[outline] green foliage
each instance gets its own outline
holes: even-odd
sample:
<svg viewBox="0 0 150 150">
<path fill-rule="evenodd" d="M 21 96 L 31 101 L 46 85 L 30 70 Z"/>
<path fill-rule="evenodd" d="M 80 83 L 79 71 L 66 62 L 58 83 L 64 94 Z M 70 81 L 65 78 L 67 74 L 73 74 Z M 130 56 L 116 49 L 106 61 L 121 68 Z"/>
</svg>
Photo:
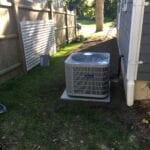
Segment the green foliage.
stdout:
<svg viewBox="0 0 150 150">
<path fill-rule="evenodd" d="M 108 18 L 115 19 L 116 18 L 117 10 L 117 0 L 105 0 L 104 7 L 105 8 L 104 11 L 104 16 Z"/>
<path fill-rule="evenodd" d="M 147 88 L 150 89 L 150 82 L 147 82 L 146 85 Z"/>
<path fill-rule="evenodd" d="M 68 8 L 69 9 L 71 10 L 75 8 L 77 12 L 77 16 L 82 17 L 88 17 L 90 19 L 94 19 L 95 17 L 95 4 L 94 0 L 88 1 L 90 0 L 63 0 L 65 1 Z"/>
<path fill-rule="evenodd" d="M 82 17 L 83 19 L 83 17 L 87 18 L 91 20 L 95 20 L 95 0 L 64 0 L 64 1 L 69 9 L 72 9 L 70 10 L 76 9 L 77 13 L 77 16 L 81 18 Z M 117 0 L 105 0 L 104 7 L 104 15 L 106 18 L 110 18 L 111 20 L 116 18 L 117 10 Z"/>
</svg>

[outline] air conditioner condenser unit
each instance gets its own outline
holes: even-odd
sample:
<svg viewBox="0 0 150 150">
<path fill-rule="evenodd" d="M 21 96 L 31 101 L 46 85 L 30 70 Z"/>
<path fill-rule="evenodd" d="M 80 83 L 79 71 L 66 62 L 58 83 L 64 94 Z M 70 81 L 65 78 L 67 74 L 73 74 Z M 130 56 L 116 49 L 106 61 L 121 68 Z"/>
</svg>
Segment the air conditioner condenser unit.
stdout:
<svg viewBox="0 0 150 150">
<path fill-rule="evenodd" d="M 96 98 L 104 98 L 108 96 L 109 95 L 110 83 L 110 54 L 108 53 L 88 52 L 78 52 L 76 53 L 72 53 L 65 61 L 65 67 L 66 87 L 66 92 L 68 95 L 69 96 L 81 97 Z"/>
</svg>

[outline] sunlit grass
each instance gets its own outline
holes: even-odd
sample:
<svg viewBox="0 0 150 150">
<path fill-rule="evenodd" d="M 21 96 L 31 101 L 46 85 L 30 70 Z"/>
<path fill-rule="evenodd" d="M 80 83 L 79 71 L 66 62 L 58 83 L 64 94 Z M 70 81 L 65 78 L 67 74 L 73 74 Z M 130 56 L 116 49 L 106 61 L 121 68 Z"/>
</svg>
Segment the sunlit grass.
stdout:
<svg viewBox="0 0 150 150">
<path fill-rule="evenodd" d="M 93 20 L 88 20 L 82 19 L 84 20 L 80 19 L 76 21 L 81 24 L 81 25 L 85 27 L 86 26 L 91 27 L 89 26 L 94 27 L 96 26 L 96 22 Z M 107 26 L 111 26 L 113 21 L 109 19 L 107 19 L 104 23 L 104 27 Z"/>
<path fill-rule="evenodd" d="M 95 21 L 94 20 L 82 19 L 78 19 L 77 22 L 83 25 L 94 25 L 95 23 Z"/>
<path fill-rule="evenodd" d="M 106 22 L 104 23 L 104 27 L 108 27 L 112 26 L 113 22 L 111 20 L 110 22 Z"/>
<path fill-rule="evenodd" d="M 71 43 L 66 46 L 65 46 L 61 48 L 59 48 L 58 52 L 54 55 L 52 56 L 55 57 L 60 57 L 65 56 L 73 52 L 74 51 L 76 51 L 74 50 L 78 48 L 83 44 L 79 42 L 77 43 Z"/>
<path fill-rule="evenodd" d="M 96 36 L 94 35 L 96 31 L 96 26 L 95 21 L 89 20 L 78 20 L 78 24 L 79 22 L 82 28 L 80 28 L 82 29 L 78 31 L 79 36 L 80 35 L 83 35 L 84 37 L 89 38 L 91 36 Z M 107 28 L 107 31 L 109 27 L 112 26 L 113 21 L 109 20 L 106 20 L 104 23 L 104 29 L 105 31 Z M 97 34 L 96 35 L 97 37 Z"/>
</svg>

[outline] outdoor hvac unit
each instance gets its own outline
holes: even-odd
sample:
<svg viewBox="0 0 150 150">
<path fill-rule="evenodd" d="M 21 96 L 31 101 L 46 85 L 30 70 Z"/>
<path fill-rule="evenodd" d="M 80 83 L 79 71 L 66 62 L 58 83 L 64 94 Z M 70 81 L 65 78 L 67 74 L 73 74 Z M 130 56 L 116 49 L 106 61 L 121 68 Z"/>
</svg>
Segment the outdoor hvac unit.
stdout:
<svg viewBox="0 0 150 150">
<path fill-rule="evenodd" d="M 66 60 L 65 63 L 66 88 L 67 93 L 70 97 L 71 96 L 88 97 L 103 98 L 107 97 L 109 93 L 109 71 L 110 55 L 109 53 L 83 52 L 79 52 L 71 54 Z"/>
</svg>

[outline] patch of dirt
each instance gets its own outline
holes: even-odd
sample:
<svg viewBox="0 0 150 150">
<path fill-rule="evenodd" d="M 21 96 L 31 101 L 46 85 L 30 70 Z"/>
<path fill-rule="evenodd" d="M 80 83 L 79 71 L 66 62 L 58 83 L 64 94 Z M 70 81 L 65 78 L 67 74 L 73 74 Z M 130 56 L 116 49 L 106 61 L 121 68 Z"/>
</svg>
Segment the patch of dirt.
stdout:
<svg viewBox="0 0 150 150">
<path fill-rule="evenodd" d="M 18 148 L 18 142 L 14 142 L 16 141 L 11 137 L 7 138 L 3 136 L 3 137 L 0 138 L 0 150 L 17 150 Z"/>
<path fill-rule="evenodd" d="M 139 138 L 141 142 L 145 142 L 149 144 L 150 144 L 150 122 L 148 121 L 149 122 L 144 122 L 144 120 L 150 120 L 150 115 L 148 113 L 150 110 L 150 101 L 148 100 L 145 101 L 137 102 L 136 101 L 133 107 L 131 108 L 127 108 L 125 112 L 123 112 L 127 114 L 118 115 L 120 120 L 121 121 L 125 124 L 129 126 L 129 131 L 135 132 L 133 133 Z M 144 104 L 147 103 L 147 105 Z"/>
</svg>

